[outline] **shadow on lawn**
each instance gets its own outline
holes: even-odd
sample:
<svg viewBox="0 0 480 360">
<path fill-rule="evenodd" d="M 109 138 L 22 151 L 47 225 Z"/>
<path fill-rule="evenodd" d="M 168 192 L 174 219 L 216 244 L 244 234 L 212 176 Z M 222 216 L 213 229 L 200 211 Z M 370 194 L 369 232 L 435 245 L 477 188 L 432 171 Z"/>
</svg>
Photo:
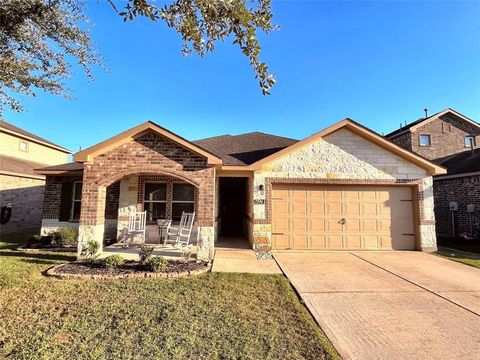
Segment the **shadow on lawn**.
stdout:
<svg viewBox="0 0 480 360">
<path fill-rule="evenodd" d="M 14 251 L 8 252 L 0 251 L 0 257 L 11 257 L 24 258 L 20 261 L 23 261 L 32 263 L 36 262 L 42 265 L 46 261 L 75 261 L 75 256 L 63 254 L 42 252 L 35 253 L 31 253 L 19 251 Z"/>
</svg>

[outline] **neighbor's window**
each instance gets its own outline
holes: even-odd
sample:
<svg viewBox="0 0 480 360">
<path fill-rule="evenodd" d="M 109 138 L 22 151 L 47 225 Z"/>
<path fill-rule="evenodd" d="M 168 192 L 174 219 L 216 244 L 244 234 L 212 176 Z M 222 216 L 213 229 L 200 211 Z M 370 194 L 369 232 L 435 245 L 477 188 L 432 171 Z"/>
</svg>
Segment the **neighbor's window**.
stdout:
<svg viewBox="0 0 480 360">
<path fill-rule="evenodd" d="M 148 183 L 147 181 L 144 188 L 144 210 L 147 211 L 147 221 L 155 221 L 159 219 L 166 219 L 166 200 L 167 188 L 166 183 L 162 183 L 154 182 Z"/>
<path fill-rule="evenodd" d="M 172 216 L 172 221 L 179 221 L 183 212 L 194 212 L 194 204 L 195 200 L 194 198 L 195 194 L 195 190 L 193 186 L 188 184 L 174 183 L 173 186 Z"/>
<path fill-rule="evenodd" d="M 19 150 L 21 151 L 28 152 L 29 146 L 29 145 L 28 141 L 20 140 L 19 146 Z"/>
<path fill-rule="evenodd" d="M 475 145 L 475 137 L 473 136 L 465 136 L 465 147 L 474 147 Z"/>
<path fill-rule="evenodd" d="M 419 140 L 420 146 L 431 146 L 431 139 L 429 134 L 422 134 L 419 136 Z"/>
<path fill-rule="evenodd" d="M 71 214 L 71 220 L 79 220 L 80 216 L 81 208 L 82 186 L 82 182 L 80 181 L 76 181 L 73 185 L 72 205 Z"/>
</svg>

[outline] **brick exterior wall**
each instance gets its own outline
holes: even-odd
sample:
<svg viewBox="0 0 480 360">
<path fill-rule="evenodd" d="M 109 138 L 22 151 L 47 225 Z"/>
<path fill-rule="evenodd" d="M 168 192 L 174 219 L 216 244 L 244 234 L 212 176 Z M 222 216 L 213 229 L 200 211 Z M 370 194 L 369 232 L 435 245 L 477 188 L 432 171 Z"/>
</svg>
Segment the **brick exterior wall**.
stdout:
<svg viewBox="0 0 480 360">
<path fill-rule="evenodd" d="M 475 136 L 476 147 L 479 146 L 478 141 L 480 141 L 480 130 L 476 127 L 452 114 L 446 114 L 442 116 L 419 127 L 412 132 L 409 131 L 405 134 L 389 139 L 403 147 L 431 160 L 443 158 L 469 149 L 464 146 L 465 142 L 465 137 L 470 135 Z M 429 134 L 431 139 L 431 146 L 419 146 L 419 134 Z"/>
<path fill-rule="evenodd" d="M 6 175 L 0 175 L 0 206 L 4 206 L 8 204 L 12 204 L 12 215 L 8 223 L 0 225 L 0 233 L 6 233 L 22 229 L 33 228 L 40 228 L 42 219 L 42 207 L 43 201 L 45 180 L 39 179 Z"/>
<path fill-rule="evenodd" d="M 103 154 L 97 156 L 89 163 L 84 164 L 82 203 L 80 222 L 80 233 L 79 250 L 83 250 L 87 241 L 92 238 L 101 244 L 104 230 L 105 192 L 105 187 L 125 177 L 133 175 L 155 175 L 170 176 L 194 185 L 198 191 L 198 208 L 196 222 L 202 234 L 213 237 L 214 215 L 214 199 L 215 169 L 207 164 L 207 159 L 191 151 L 152 131 L 149 131 L 129 142 L 121 145 Z"/>
<path fill-rule="evenodd" d="M 458 202 L 459 210 L 454 213 L 455 227 L 455 232 L 457 235 L 465 232 L 470 232 L 470 218 L 467 209 L 467 204 L 474 204 L 476 209 L 475 216 L 479 217 L 480 203 L 480 176 L 469 176 L 471 177 L 454 178 L 439 180 L 434 180 L 435 215 L 436 217 L 436 231 L 440 234 L 452 234 L 452 222 L 451 213 L 449 209 L 449 205 L 452 200 Z"/>
</svg>

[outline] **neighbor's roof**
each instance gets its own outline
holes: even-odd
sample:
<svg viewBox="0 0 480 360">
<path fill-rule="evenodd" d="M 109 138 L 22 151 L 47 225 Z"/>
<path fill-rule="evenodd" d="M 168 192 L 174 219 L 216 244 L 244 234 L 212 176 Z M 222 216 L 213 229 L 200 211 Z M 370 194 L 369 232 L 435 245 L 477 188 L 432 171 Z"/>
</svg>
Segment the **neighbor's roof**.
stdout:
<svg viewBox="0 0 480 360">
<path fill-rule="evenodd" d="M 240 166 L 249 165 L 289 146 L 299 141 L 298 140 L 259 132 L 252 132 L 239 135 L 224 135 L 207 138 L 192 142 L 207 150 L 221 158 L 223 161 L 223 165 L 232 166 Z"/>
<path fill-rule="evenodd" d="M 461 118 L 472 125 L 480 128 L 480 124 L 475 121 L 456 111 L 450 108 L 444 110 L 427 117 L 420 118 L 384 136 L 387 138 L 393 138 L 402 134 L 410 130 L 414 130 L 416 127 L 429 122 L 448 113 L 455 115 Z"/>
<path fill-rule="evenodd" d="M 28 139 L 41 144 L 46 145 L 55 149 L 66 153 L 71 154 L 71 151 L 43 138 L 20 128 L 4 121 L 0 119 L 0 131 L 2 131 Z"/>
<path fill-rule="evenodd" d="M 45 167 L 38 167 L 35 169 L 37 174 L 38 173 L 43 174 L 43 173 L 48 174 L 53 174 L 57 173 L 70 172 L 83 171 L 84 167 L 82 163 L 76 162 L 71 162 L 69 163 L 68 163 L 56 165 Z"/>
<path fill-rule="evenodd" d="M 18 176 L 23 176 L 27 175 L 29 177 L 33 175 L 33 177 L 38 177 L 38 173 L 35 172 L 35 169 L 45 166 L 45 164 L 43 164 L 26 160 L 12 157 L 4 155 L 0 155 L 0 173 L 9 175 Z"/>
<path fill-rule="evenodd" d="M 440 161 L 435 161 L 440 165 L 447 168 L 447 175 L 455 175 L 466 174 L 480 171 L 480 149 L 475 149 L 473 153 L 472 150 L 466 150 L 449 157 Z"/>
</svg>

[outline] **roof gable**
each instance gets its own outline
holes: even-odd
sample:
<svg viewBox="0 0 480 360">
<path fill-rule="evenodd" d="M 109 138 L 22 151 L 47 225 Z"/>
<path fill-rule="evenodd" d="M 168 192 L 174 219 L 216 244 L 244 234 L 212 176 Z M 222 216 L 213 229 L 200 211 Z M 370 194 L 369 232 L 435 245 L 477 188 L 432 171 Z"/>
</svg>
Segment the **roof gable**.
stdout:
<svg viewBox="0 0 480 360">
<path fill-rule="evenodd" d="M 206 158 L 209 164 L 222 164 L 222 159 L 208 151 L 158 125 L 150 121 L 148 121 L 126 131 L 77 153 L 73 155 L 73 160 L 79 162 L 87 162 L 92 160 L 96 156 L 107 152 L 112 149 L 129 142 L 148 131 L 152 131 L 159 134 L 184 147 Z"/>
<path fill-rule="evenodd" d="M 291 152 L 304 147 L 314 142 L 319 139 L 327 136 L 341 129 L 347 129 L 359 136 L 379 146 L 384 149 L 389 151 L 402 158 L 426 170 L 432 175 L 443 174 L 447 171 L 442 167 L 437 165 L 424 158 L 409 151 L 387 140 L 380 135 L 348 118 L 339 122 L 292 145 L 253 164 L 251 166 L 253 170 L 260 170 L 262 166 L 272 162 L 281 157 L 286 155 Z"/>
<path fill-rule="evenodd" d="M 480 131 L 480 124 L 475 121 L 452 109 L 449 108 L 442 111 L 432 115 L 426 118 L 421 118 L 388 134 L 384 137 L 390 138 L 394 138 L 408 132 L 412 132 L 425 125 L 447 114 L 451 114 L 459 118 L 469 124 L 479 129 Z"/>
</svg>

